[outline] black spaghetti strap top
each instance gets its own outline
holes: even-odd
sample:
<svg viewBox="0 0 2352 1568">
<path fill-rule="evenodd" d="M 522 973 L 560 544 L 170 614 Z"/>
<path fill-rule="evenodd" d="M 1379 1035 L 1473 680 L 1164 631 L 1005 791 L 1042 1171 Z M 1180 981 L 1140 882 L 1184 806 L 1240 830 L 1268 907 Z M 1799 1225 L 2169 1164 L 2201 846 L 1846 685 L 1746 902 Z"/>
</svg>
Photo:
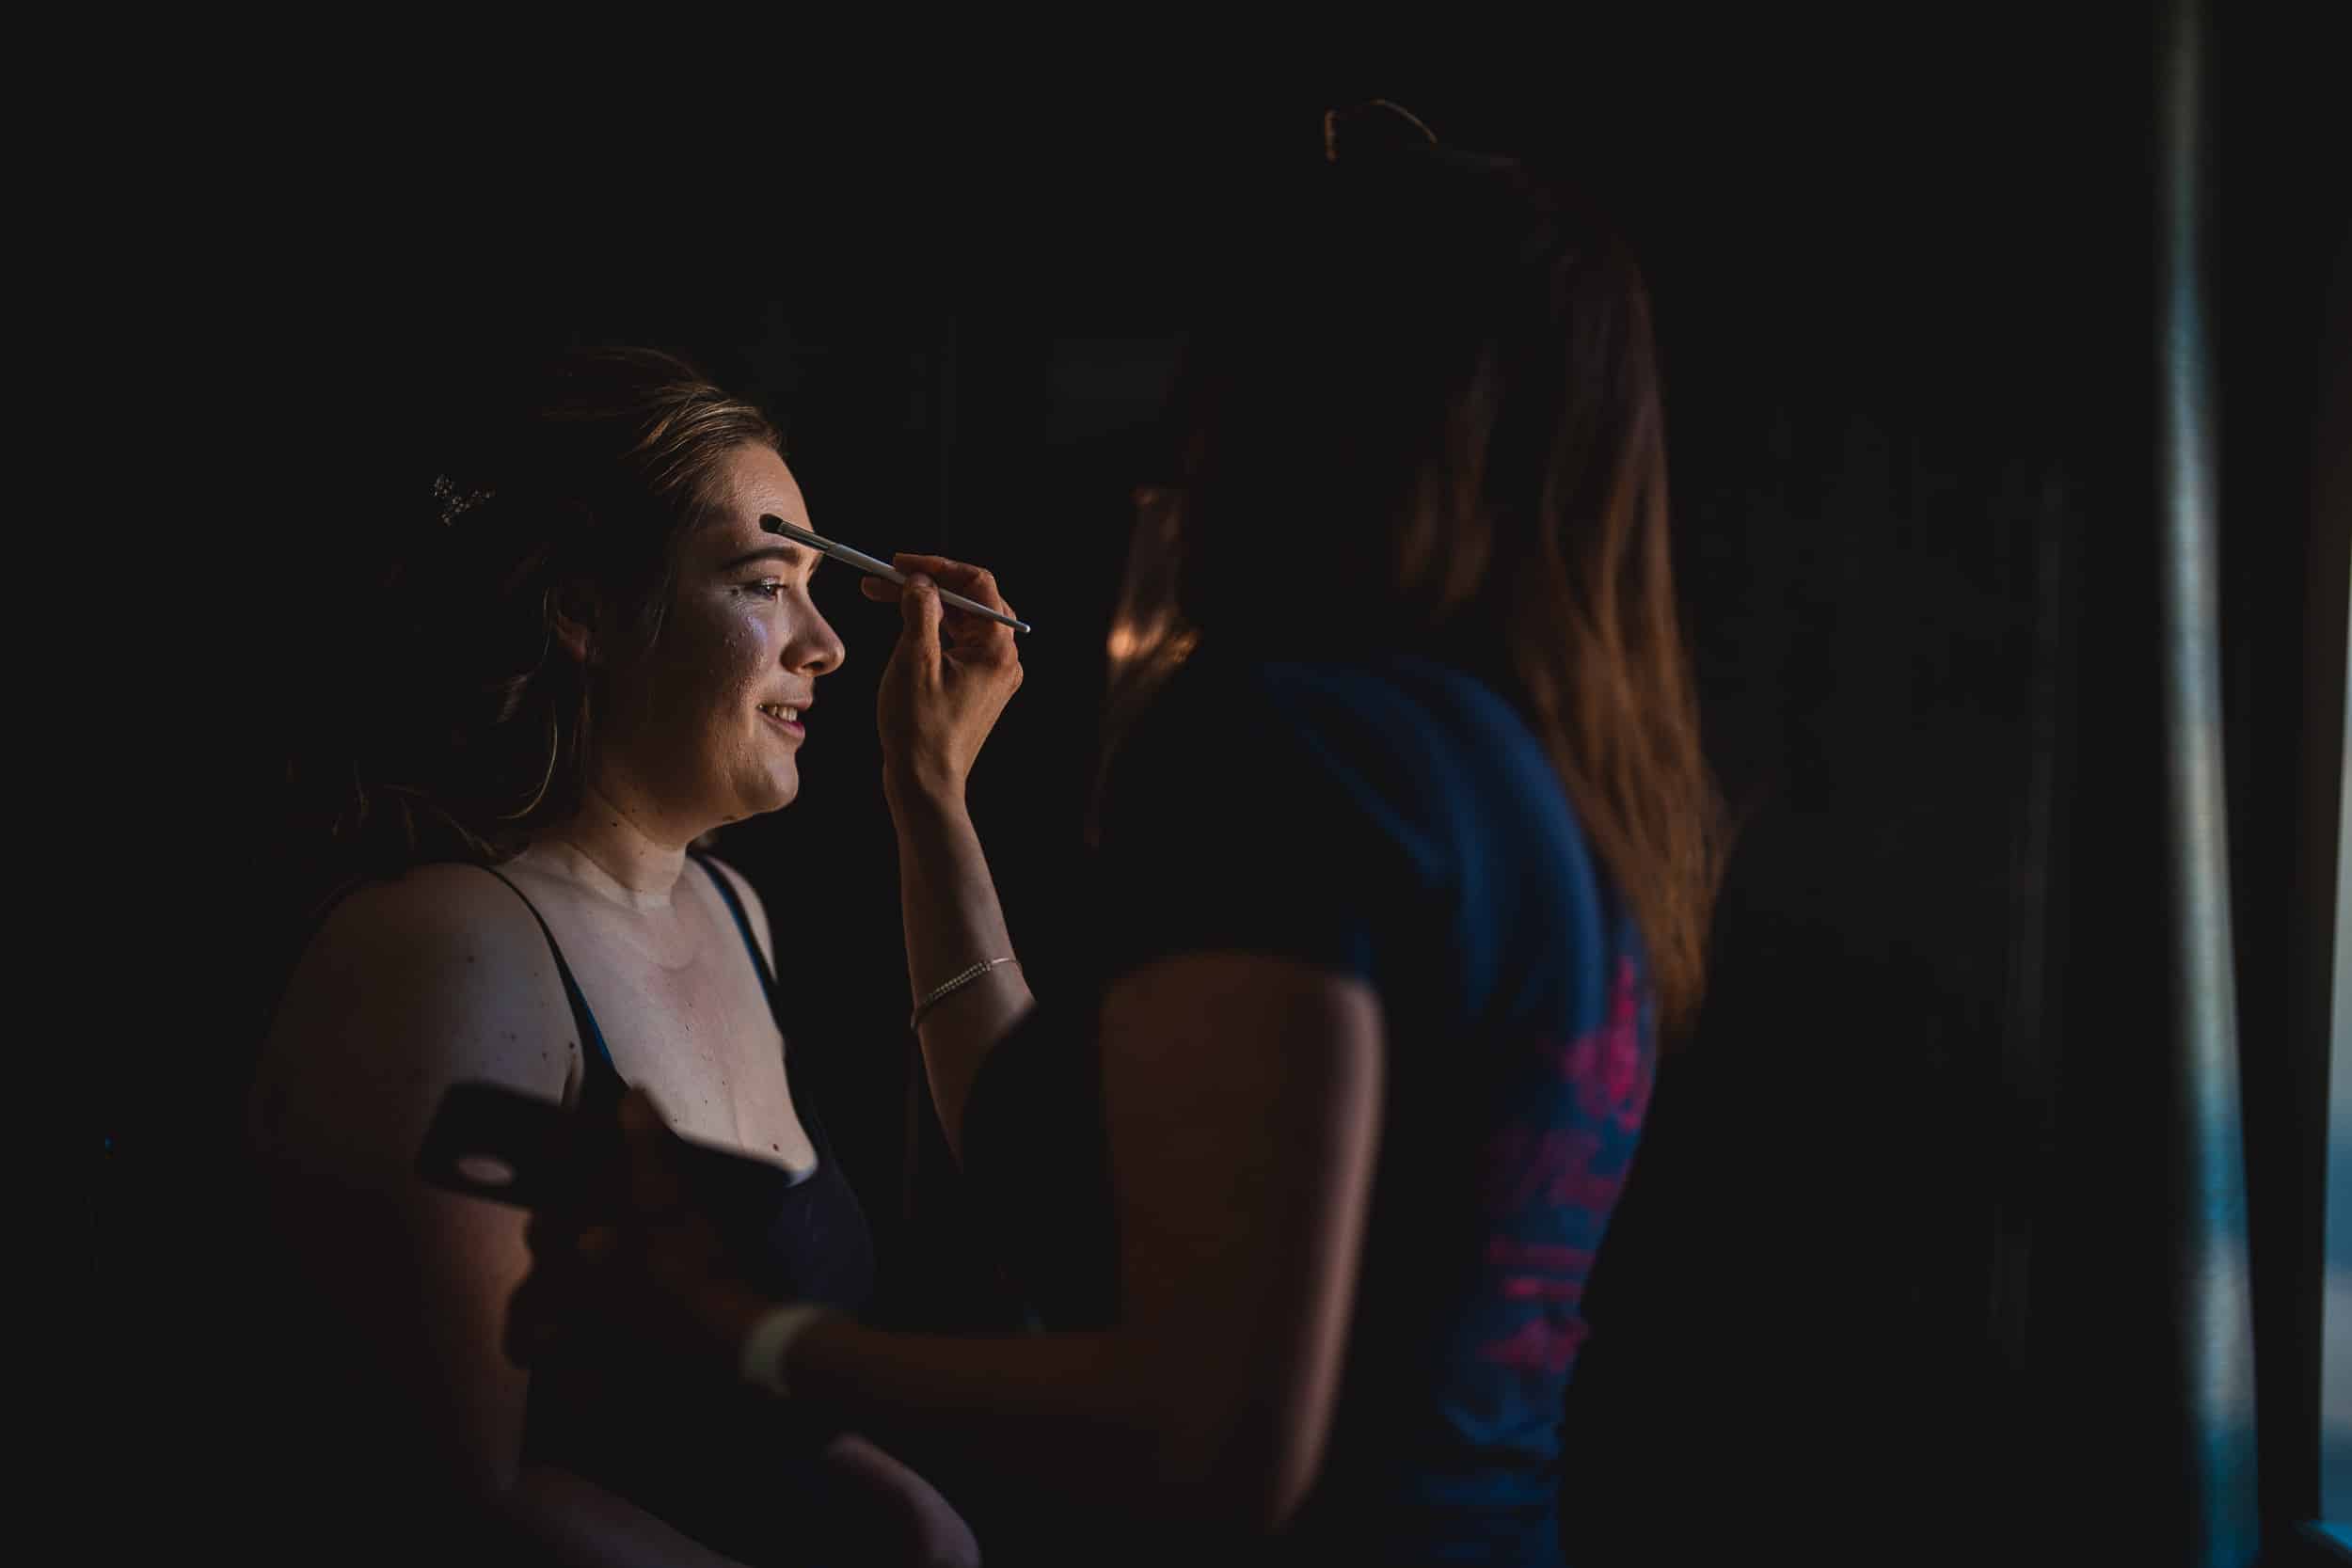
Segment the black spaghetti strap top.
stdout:
<svg viewBox="0 0 2352 1568">
<path fill-rule="evenodd" d="M 747 1390 L 679 1389 L 674 1377 L 644 1368 L 614 1367 L 532 1375 L 523 1449 L 524 1463 L 554 1465 L 603 1485 L 714 1549 L 752 1561 L 775 1561 L 807 1528 L 807 1514 L 822 1504 L 816 1454 L 839 1430 Z M 777 1167 L 772 1184 L 747 1183 L 713 1215 L 750 1283 L 777 1299 L 819 1302 L 850 1312 L 863 1306 L 873 1286 L 874 1261 L 867 1222 L 812 1103 L 796 1093 L 796 1105 L 817 1151 L 817 1167 L 799 1179 Z M 626 1089 L 592 1011 L 545 919 L 519 888 L 493 869 L 532 911 L 546 937 L 580 1032 L 584 1066 L 580 1110 L 593 1116 L 615 1106 Z M 774 977 L 761 953 L 745 912 L 723 876 L 695 854 L 735 920 L 781 1034 L 785 1033 Z"/>
</svg>

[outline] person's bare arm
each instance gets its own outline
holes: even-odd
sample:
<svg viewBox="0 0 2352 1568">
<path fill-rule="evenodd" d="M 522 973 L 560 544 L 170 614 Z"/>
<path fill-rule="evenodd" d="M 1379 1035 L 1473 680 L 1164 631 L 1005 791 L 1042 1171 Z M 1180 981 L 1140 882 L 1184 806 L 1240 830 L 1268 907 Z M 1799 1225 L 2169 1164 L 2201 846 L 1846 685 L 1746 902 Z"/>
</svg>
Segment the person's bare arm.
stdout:
<svg viewBox="0 0 2352 1568">
<path fill-rule="evenodd" d="M 966 1521 L 928 1481 L 892 1455 L 859 1434 L 845 1433 L 828 1444 L 820 1458 L 830 1487 L 833 1516 L 821 1526 L 834 1557 L 873 1564 L 904 1564 L 911 1568 L 975 1568 L 982 1560 L 978 1544 Z"/>
<path fill-rule="evenodd" d="M 899 603 L 903 626 L 879 693 L 878 720 L 884 756 L 883 783 L 897 832 L 902 913 L 911 995 L 919 1000 L 975 963 L 1016 956 L 985 855 L 965 806 L 965 781 L 998 716 L 1022 682 L 1015 635 L 1005 626 L 944 606 L 935 589 L 941 585 L 1009 615 L 991 573 L 937 556 L 900 554 L 893 562 L 914 576 L 904 589 L 870 576 L 862 581 L 867 597 Z M 992 1050 L 1036 1003 L 1017 963 L 993 968 L 937 1003 L 917 1027 L 930 1087 L 951 1149 L 960 1159 L 962 1109 L 973 1082 Z"/>
<path fill-rule="evenodd" d="M 1241 953 L 1165 958 L 1114 984 L 1104 1007 L 1104 1096 L 1121 1255 L 1121 1323 L 1109 1332 L 991 1338 L 887 1334 L 830 1319 L 803 1333 L 787 1351 L 783 1375 L 796 1396 L 818 1400 L 920 1461 L 937 1453 L 1024 1483 L 1073 1490 L 1144 1513 L 1211 1517 L 1256 1528 L 1278 1526 L 1301 1501 L 1322 1463 L 1343 1364 L 1378 1142 L 1385 1043 L 1380 1005 L 1368 985 L 1288 960 Z M 739 1307 L 716 1314 L 718 1343 L 740 1344 Z"/>
<path fill-rule="evenodd" d="M 559 1561 L 576 1568 L 742 1568 L 736 1560 L 712 1550 L 616 1494 L 573 1473 L 551 1465 L 525 1465 L 499 1505 L 502 1515 L 550 1550 Z"/>
<path fill-rule="evenodd" d="M 485 1079 L 549 1100 L 562 1099 L 580 1068 L 580 1045 L 546 943 L 530 912 L 512 892 L 475 867 L 429 866 L 352 895 L 336 911 L 297 966 L 263 1053 L 252 1104 L 254 1136 L 285 1197 L 291 1243 L 331 1293 L 355 1354 L 386 1356 L 421 1405 L 441 1450 L 416 1460 L 487 1516 L 511 1521 L 575 1564 L 720 1563 L 724 1561 L 659 1520 L 578 1476 L 519 1463 L 527 1377 L 501 1350 L 504 1301 L 529 1268 L 521 1211 L 429 1188 L 412 1173 L 416 1151 L 449 1084 Z M 335 1543 L 320 1542 L 321 1557 L 340 1555 Z"/>
<path fill-rule="evenodd" d="M 912 993 L 918 997 L 977 961 L 1016 955 L 984 852 L 961 799 L 921 794 L 909 787 L 894 796 L 893 816 L 898 831 L 902 921 Z M 951 1151 L 961 1160 L 962 1113 L 974 1082 L 992 1050 L 1037 1003 L 1017 962 L 994 968 L 956 990 L 926 1013 L 917 1028 L 928 1081 Z"/>
</svg>

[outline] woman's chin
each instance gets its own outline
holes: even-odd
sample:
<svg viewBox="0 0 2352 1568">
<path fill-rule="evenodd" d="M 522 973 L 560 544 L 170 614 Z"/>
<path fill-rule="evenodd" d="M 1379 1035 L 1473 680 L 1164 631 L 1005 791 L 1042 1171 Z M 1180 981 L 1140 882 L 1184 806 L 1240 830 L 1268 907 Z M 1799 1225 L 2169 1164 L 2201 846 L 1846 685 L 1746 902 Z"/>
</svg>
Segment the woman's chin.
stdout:
<svg viewBox="0 0 2352 1568">
<path fill-rule="evenodd" d="M 795 771 L 779 777 L 771 776 L 763 782 L 759 787 L 743 793 L 747 816 L 762 815 L 783 809 L 793 803 L 799 794 L 799 780 Z"/>
</svg>

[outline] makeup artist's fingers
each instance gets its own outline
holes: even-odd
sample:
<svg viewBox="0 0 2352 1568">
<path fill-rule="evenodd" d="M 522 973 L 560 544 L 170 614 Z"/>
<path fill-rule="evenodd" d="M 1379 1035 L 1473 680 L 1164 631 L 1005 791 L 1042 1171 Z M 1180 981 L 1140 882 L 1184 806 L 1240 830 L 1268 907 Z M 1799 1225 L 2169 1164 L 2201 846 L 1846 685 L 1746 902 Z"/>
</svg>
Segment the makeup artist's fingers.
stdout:
<svg viewBox="0 0 2352 1568">
<path fill-rule="evenodd" d="M 991 573 L 937 556 L 900 554 L 893 563 L 909 578 L 898 592 L 903 628 L 878 691 L 878 726 L 893 805 L 904 800 L 960 791 L 1006 704 L 1022 682 L 1022 669 L 1010 628 L 987 616 L 944 607 L 940 594 L 949 590 L 1007 614 Z"/>
<path fill-rule="evenodd" d="M 925 572 L 943 587 L 1005 615 L 1014 614 L 998 589 L 992 571 L 942 557 L 903 554 L 893 559 L 901 570 Z M 944 607 L 945 623 L 952 636 L 958 657 L 967 663 L 976 658 L 997 664 L 1017 661 L 1012 627 L 950 605 Z"/>
<path fill-rule="evenodd" d="M 919 574 L 911 574 L 903 589 L 892 584 L 900 607 L 903 629 L 899 646 L 893 657 L 903 655 L 913 659 L 914 672 L 928 682 L 936 682 L 942 655 L 940 637 L 943 607 L 934 584 Z"/>
<path fill-rule="evenodd" d="M 919 571 L 932 578 L 938 586 L 1009 615 L 1014 614 L 996 587 L 992 572 L 946 558 L 903 553 L 894 558 L 894 563 L 908 571 Z M 860 592 L 866 596 L 878 602 L 898 602 L 901 591 L 898 585 L 885 578 L 867 574 L 860 578 Z M 948 603 L 943 608 L 950 625 L 970 617 L 971 612 Z"/>
<path fill-rule="evenodd" d="M 894 556 L 892 563 L 902 571 L 919 571 L 931 578 L 943 588 L 959 594 L 1001 613 L 1010 613 L 998 590 L 993 573 L 984 568 L 939 556 L 902 553 Z"/>
<path fill-rule="evenodd" d="M 976 657 L 995 666 L 1018 666 L 1019 655 L 1013 628 L 991 619 L 949 607 L 955 655 L 961 660 L 970 662 Z M 1009 616 L 1013 613 L 1009 607 L 999 611 Z"/>
</svg>

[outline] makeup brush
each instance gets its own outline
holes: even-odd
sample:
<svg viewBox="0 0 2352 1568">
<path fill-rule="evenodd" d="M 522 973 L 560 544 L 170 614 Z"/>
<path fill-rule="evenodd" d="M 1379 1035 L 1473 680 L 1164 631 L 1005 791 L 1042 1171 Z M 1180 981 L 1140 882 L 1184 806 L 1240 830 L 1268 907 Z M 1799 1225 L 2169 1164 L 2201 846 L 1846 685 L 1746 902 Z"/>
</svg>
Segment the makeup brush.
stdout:
<svg viewBox="0 0 2352 1568">
<path fill-rule="evenodd" d="M 768 514 L 758 519 L 763 530 L 815 549 L 825 555 L 896 584 L 904 584 L 907 576 L 888 563 L 790 524 Z M 938 590 L 943 602 L 983 616 L 1024 633 L 1033 630 L 1030 625 L 1003 614 L 943 588 Z"/>
</svg>

